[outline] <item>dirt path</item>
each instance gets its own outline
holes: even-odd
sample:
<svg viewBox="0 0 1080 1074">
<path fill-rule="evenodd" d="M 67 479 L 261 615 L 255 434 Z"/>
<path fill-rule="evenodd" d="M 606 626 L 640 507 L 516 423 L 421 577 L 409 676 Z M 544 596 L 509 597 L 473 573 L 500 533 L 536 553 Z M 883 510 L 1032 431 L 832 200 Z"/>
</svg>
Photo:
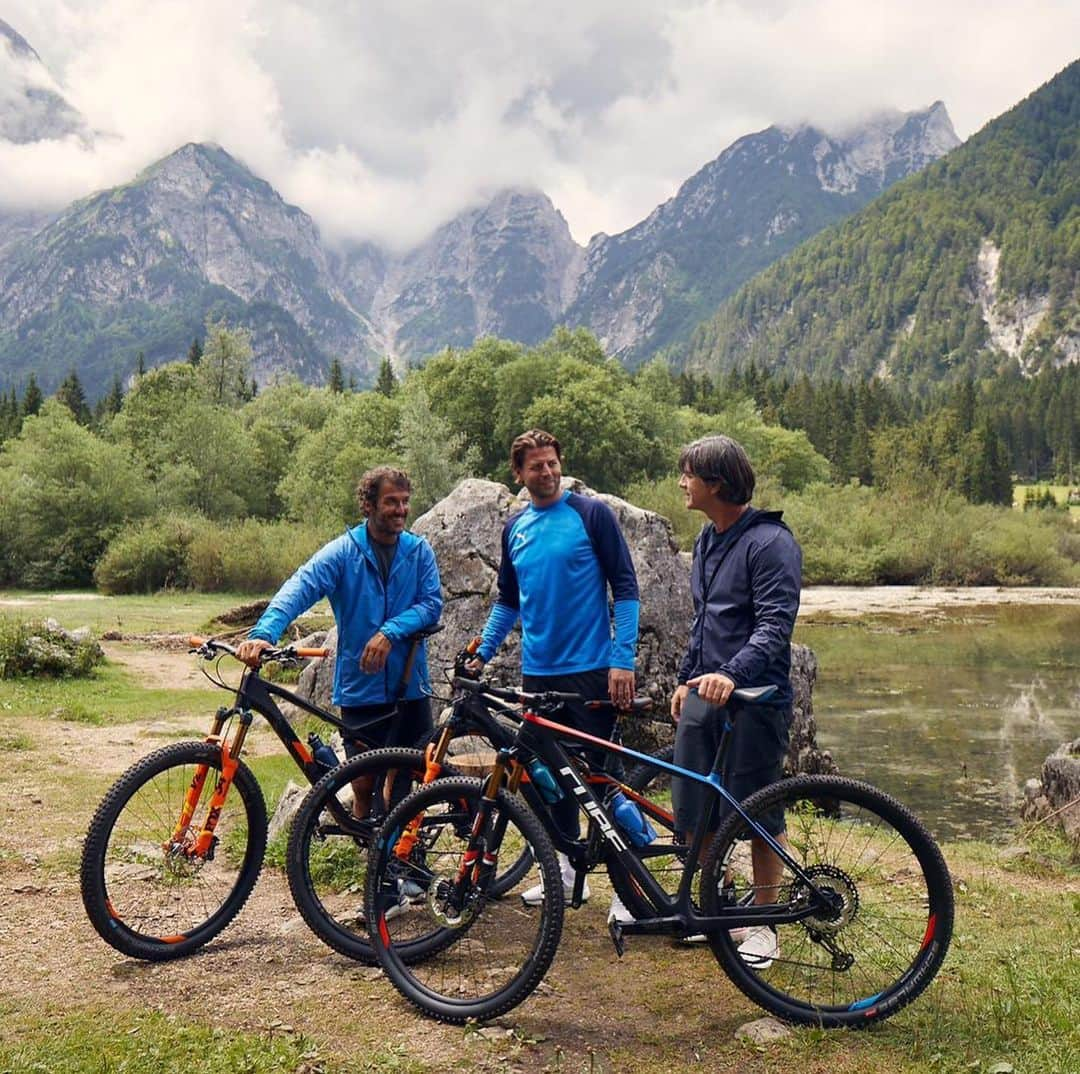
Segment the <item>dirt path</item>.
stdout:
<svg viewBox="0 0 1080 1074">
<path fill-rule="evenodd" d="M 438 1025 L 414 1014 L 374 969 L 351 962 L 330 951 L 309 933 L 292 904 L 283 874 L 267 867 L 240 918 L 201 954 L 171 963 L 147 964 L 125 958 L 102 942 L 86 920 L 79 896 L 77 870 L 82 838 L 102 790 L 122 768 L 164 742 L 171 725 L 165 720 L 149 727 L 54 726 L 47 744 L 12 754 L 11 775 L 0 787 L 0 914 L 6 938 L 0 949 L 0 997 L 19 1008 L 63 1006 L 124 1013 L 139 1009 L 158 1010 L 201 1023 L 208 1018 L 208 988 L 220 989 L 213 1003 L 213 1023 L 232 1029 L 302 1033 L 315 1042 L 323 1056 L 338 1061 L 400 1050 L 432 1071 L 679 1069 L 710 1038 L 730 1042 L 736 1027 L 760 1014 L 726 982 L 707 951 L 676 949 L 662 940 L 639 941 L 621 962 L 614 954 L 604 923 L 610 890 L 603 876 L 593 879 L 593 900 L 580 911 L 568 914 L 561 951 L 546 981 L 527 1003 L 485 1032 Z M 16 717 L 5 724 L 6 732 L 40 737 L 41 721 Z M 723 1002 L 700 1003 L 703 993 Z"/>
<path fill-rule="evenodd" d="M 149 648 L 140 643 L 124 642 L 106 642 L 101 645 L 108 659 L 120 664 L 132 672 L 145 688 L 186 689 L 202 686 L 205 681 L 200 670 L 199 662 L 187 652 L 163 648 Z"/>
</svg>

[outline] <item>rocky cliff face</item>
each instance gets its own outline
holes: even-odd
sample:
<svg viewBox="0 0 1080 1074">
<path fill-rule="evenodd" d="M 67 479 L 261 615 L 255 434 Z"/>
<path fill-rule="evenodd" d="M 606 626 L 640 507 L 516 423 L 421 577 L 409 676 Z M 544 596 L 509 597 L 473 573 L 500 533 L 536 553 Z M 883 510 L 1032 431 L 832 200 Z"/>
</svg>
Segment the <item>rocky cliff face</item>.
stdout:
<svg viewBox="0 0 1080 1074">
<path fill-rule="evenodd" d="M 566 221 L 546 196 L 538 191 L 504 190 L 483 206 L 465 211 L 436 231 L 430 239 L 398 261 L 390 263 L 371 304 L 371 315 L 389 349 L 400 355 L 419 357 L 447 346 L 469 346 L 478 336 L 495 335 L 531 344 L 548 336 L 564 308 L 583 253 L 571 237 Z"/>
<path fill-rule="evenodd" d="M 894 182 L 938 158 L 959 143 L 943 105 L 939 101 L 924 112 L 882 115 L 844 136 L 831 136 L 809 125 L 786 131 L 776 127 L 742 138 L 683 184 L 678 193 L 640 224 L 616 236 L 598 235 L 590 242 L 567 321 L 589 327 L 609 351 L 631 363 L 679 342 L 744 281 L 819 230 L 862 207 Z"/>
<path fill-rule="evenodd" d="M 145 171 L 132 183 L 77 202 L 50 225 L 13 249 L 0 268 L 0 336 L 13 367 L 35 368 L 44 382 L 68 368 L 72 351 L 85 355 L 80 373 L 88 385 L 107 383 L 117 363 L 130 368 L 136 351 L 144 351 L 148 363 L 181 356 L 209 313 L 251 328 L 260 380 L 277 371 L 295 372 L 309 380 L 321 380 L 331 355 L 367 378 L 374 353 L 370 323 L 351 306 L 331 273 L 327 256 L 311 219 L 218 147 L 189 144 Z"/>
</svg>

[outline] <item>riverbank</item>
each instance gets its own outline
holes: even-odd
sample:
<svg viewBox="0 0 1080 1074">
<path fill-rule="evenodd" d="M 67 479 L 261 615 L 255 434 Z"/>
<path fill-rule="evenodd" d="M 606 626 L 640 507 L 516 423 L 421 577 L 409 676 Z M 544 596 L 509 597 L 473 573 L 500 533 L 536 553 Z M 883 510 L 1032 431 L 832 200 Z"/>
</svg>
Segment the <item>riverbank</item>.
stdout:
<svg viewBox="0 0 1080 1074">
<path fill-rule="evenodd" d="M 1080 587 L 1008 587 L 994 586 L 960 587 L 886 586 L 854 587 L 836 586 L 813 586 L 802 589 L 799 615 L 803 618 L 832 614 L 849 615 L 876 614 L 920 614 L 929 610 L 998 605 L 1080 605 Z"/>
</svg>

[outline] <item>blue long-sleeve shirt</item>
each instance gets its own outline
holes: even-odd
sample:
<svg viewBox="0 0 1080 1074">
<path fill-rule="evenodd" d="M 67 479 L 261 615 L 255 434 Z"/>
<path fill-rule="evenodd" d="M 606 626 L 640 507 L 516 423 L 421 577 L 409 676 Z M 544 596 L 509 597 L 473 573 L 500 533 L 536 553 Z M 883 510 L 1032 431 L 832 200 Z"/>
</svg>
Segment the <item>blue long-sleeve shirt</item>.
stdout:
<svg viewBox="0 0 1080 1074">
<path fill-rule="evenodd" d="M 711 523 L 704 526 L 694 546 L 691 581 L 694 615 L 687 651 L 678 676 L 680 684 L 702 674 L 719 672 L 730 677 L 737 687 L 775 685 L 779 689 L 773 700 L 778 704 L 790 704 L 794 697 L 790 684 L 790 643 L 800 599 L 802 554 L 798 544 L 779 513 L 750 509 L 729 530 L 719 534 Z"/>
<path fill-rule="evenodd" d="M 639 615 L 638 586 L 628 548 L 613 512 L 602 501 L 567 491 L 557 502 L 541 508 L 531 504 L 507 521 L 503 530 L 497 599 L 483 631 L 479 655 L 489 661 L 520 616 L 522 627 L 522 672 L 528 675 L 570 674 L 610 667 L 634 669 Z M 608 605 L 608 587 L 614 600 L 614 639 Z"/>
</svg>

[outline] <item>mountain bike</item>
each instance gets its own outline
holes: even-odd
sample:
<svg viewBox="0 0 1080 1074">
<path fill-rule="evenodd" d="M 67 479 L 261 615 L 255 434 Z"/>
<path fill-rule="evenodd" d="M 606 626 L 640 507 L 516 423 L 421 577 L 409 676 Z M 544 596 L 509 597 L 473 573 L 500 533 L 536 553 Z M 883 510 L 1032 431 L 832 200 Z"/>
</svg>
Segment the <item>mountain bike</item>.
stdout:
<svg viewBox="0 0 1080 1074">
<path fill-rule="evenodd" d="M 735 691 L 710 774 L 700 774 L 559 724 L 550 717 L 571 695 L 504 690 L 490 685 L 460 683 L 460 688 L 519 703 L 525 707 L 513 743 L 500 749 L 489 774 L 483 779 L 450 778 L 420 788 L 392 810 L 371 849 L 365 901 L 376 954 L 392 984 L 418 1009 L 445 1022 L 495 1018 L 524 1000 L 541 981 L 558 950 L 565 900 L 555 849 L 565 852 L 578 870 L 572 902 L 579 900 L 585 870 L 602 862 L 635 922 L 608 926 L 620 957 L 627 936 L 704 934 L 723 971 L 750 999 L 787 1021 L 829 1027 L 864 1026 L 893 1014 L 924 991 L 944 961 L 952 933 L 953 901 L 949 873 L 934 840 L 907 808 L 868 784 L 838 777 L 800 775 L 769 785 L 739 804 L 719 778 L 738 706 L 766 702 L 773 687 Z M 709 801 L 689 842 L 679 842 L 671 815 L 661 804 L 646 801 L 640 809 L 663 833 L 634 841 L 616 821 L 612 800 L 596 793 L 562 743 L 567 740 L 635 760 L 643 767 L 703 785 Z M 546 810 L 533 812 L 518 793 L 525 767 L 539 760 L 549 769 L 562 793 L 571 796 L 589 821 L 586 838 L 571 841 L 559 833 Z M 528 844 L 545 895 L 537 907 L 490 895 L 501 854 L 515 855 Z M 755 888 L 746 842 L 757 838 L 782 862 L 781 881 L 768 889 Z M 774 958 L 754 960 L 739 954 L 739 929 L 775 928 L 778 948 Z M 405 913 L 390 917 L 383 897 L 405 877 L 418 893 Z M 408 961 L 402 954 L 421 939 L 440 950 L 425 961 Z M 649 867 L 676 861 L 679 869 Z M 422 859 L 411 852 L 422 839 Z"/>
<path fill-rule="evenodd" d="M 267 808 L 258 782 L 241 755 L 256 712 L 265 718 L 307 781 L 316 784 L 339 760 L 313 731 L 304 743 L 275 699 L 283 700 L 345 732 L 345 723 L 337 716 L 260 674 L 261 666 L 272 661 L 287 664 L 327 656 L 331 650 L 288 647 L 264 650 L 258 666 L 247 666 L 236 688 L 223 680 L 215 664 L 215 674 L 204 673 L 217 686 L 236 693 L 232 706 L 218 708 L 206 739 L 166 745 L 138 761 L 117 780 L 98 807 L 88 829 L 81 860 L 81 892 L 86 913 L 101 938 L 127 956 L 156 962 L 188 955 L 219 934 L 241 910 L 260 875 L 267 843 Z M 195 654 L 210 662 L 237 655 L 235 649 L 223 641 L 194 637 L 189 640 Z M 419 643 L 441 628 L 436 626 L 413 634 L 403 682 L 408 680 Z M 336 802 L 328 807 L 344 819 L 347 807 Z M 393 717 L 393 710 L 369 723 L 378 724 Z"/>
<path fill-rule="evenodd" d="M 353 758 L 324 776 L 306 795 L 292 822 L 286 854 L 286 871 L 294 902 L 311 930 L 333 949 L 348 957 L 374 965 L 376 959 L 368 934 L 368 920 L 363 901 L 369 845 L 390 809 L 418 784 L 457 775 L 450 743 L 471 735 L 492 751 L 512 746 L 522 717 L 518 708 L 474 689 L 457 687 L 452 694 L 449 714 L 423 752 L 379 749 Z M 486 894 L 496 900 L 531 882 L 534 865 L 531 847 L 521 842 L 491 878 Z M 367 778 L 385 787 L 371 815 L 360 817 L 332 808 L 348 792 L 353 781 Z M 545 796 L 556 787 L 549 773 L 535 765 L 522 771 L 519 791 L 535 810 L 545 810 Z M 410 962 L 425 958 L 455 939 L 452 932 L 442 931 L 401 946 L 401 958 Z M 400 876 L 397 887 L 384 896 L 385 908 L 394 912 L 408 905 L 409 896 L 418 893 L 407 876 Z M 629 795 L 637 792 L 605 773 L 590 773 L 587 778 L 596 788 L 620 787 Z M 467 681 L 464 670 L 478 639 L 456 654 L 454 683 Z M 426 849 L 422 838 L 412 842 L 413 861 L 421 862 Z M 638 698 L 630 709 L 640 713 L 652 705 L 648 698 Z M 588 701 L 591 708 L 611 707 L 610 700 Z M 400 772 L 410 775 L 402 790 Z"/>
</svg>

